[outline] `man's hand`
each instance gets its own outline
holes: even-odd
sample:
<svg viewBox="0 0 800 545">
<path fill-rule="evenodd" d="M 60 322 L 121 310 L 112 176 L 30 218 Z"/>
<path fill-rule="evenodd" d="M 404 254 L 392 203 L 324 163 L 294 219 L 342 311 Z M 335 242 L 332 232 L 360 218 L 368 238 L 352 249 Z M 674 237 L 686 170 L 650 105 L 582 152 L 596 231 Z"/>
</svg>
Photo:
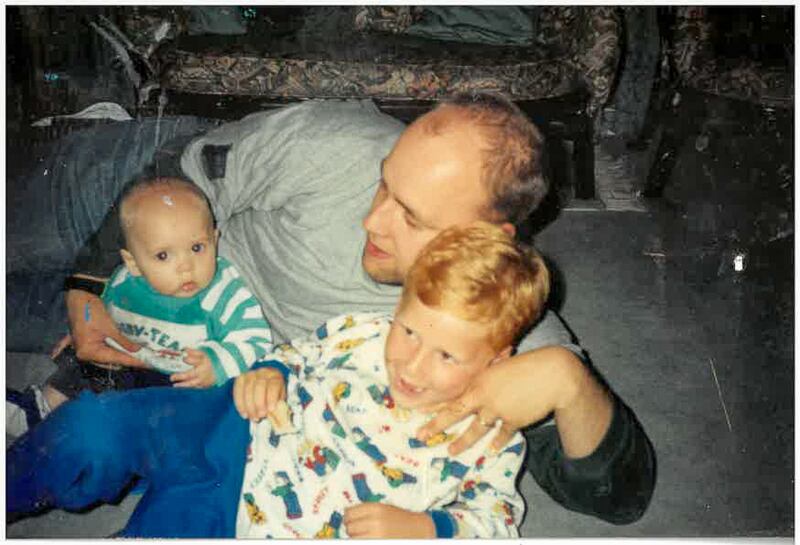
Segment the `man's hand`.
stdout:
<svg viewBox="0 0 800 545">
<path fill-rule="evenodd" d="M 96 295 L 80 290 L 69 290 L 66 294 L 66 302 L 72 342 L 78 358 L 85 361 L 109 364 L 117 364 L 130 367 L 147 368 L 146 364 L 139 359 L 109 347 L 103 340 L 107 337 L 111 337 L 130 352 L 136 352 L 140 347 L 126 338 L 118 329 L 108 313 L 101 299 Z"/>
<path fill-rule="evenodd" d="M 272 368 L 262 368 L 250 371 L 236 378 L 234 383 L 233 396 L 236 409 L 243 418 L 256 422 L 273 413 L 276 409 L 278 402 L 286 399 L 286 390 L 284 378 L 280 371 Z"/>
<path fill-rule="evenodd" d="M 170 379 L 175 387 L 192 388 L 207 388 L 215 385 L 216 378 L 212 363 L 207 354 L 201 350 L 193 349 L 187 349 L 183 361 L 194 367 L 192 370 L 171 374 Z"/>
<path fill-rule="evenodd" d="M 467 449 L 492 430 L 495 421 L 501 418 L 502 424 L 490 447 L 494 451 L 499 451 L 519 429 L 539 421 L 554 413 L 562 445 L 567 456 L 575 458 L 591 454 L 603 438 L 611 420 L 613 405 L 609 395 L 573 353 L 562 347 L 551 346 L 520 354 L 491 366 L 475 378 L 463 395 L 445 405 L 432 408 L 438 414 L 418 431 L 417 437 L 423 441 L 471 414 L 478 415 L 468 429 L 448 447 L 449 454 L 455 455 Z"/>
<path fill-rule="evenodd" d="M 430 516 L 426 513 L 414 512 L 385 504 L 377 503 L 363 503 L 344 509 L 344 523 L 348 536 L 354 538 L 409 538 L 430 539 L 436 537 L 435 526 Z"/>
</svg>

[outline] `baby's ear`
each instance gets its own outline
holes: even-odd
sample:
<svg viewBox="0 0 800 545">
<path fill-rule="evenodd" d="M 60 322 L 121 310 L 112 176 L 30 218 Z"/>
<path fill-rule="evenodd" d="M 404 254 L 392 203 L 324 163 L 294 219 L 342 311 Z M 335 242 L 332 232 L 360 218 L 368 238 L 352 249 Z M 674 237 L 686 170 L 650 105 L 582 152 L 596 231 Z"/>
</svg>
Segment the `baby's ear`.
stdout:
<svg viewBox="0 0 800 545">
<path fill-rule="evenodd" d="M 510 345 L 505 348 L 496 354 L 496 355 L 489 363 L 490 366 L 496 363 L 504 360 L 510 357 L 514 348 Z"/>
<path fill-rule="evenodd" d="M 133 255 L 129 251 L 125 249 L 121 249 L 120 253 L 123 260 L 130 273 L 134 276 L 141 276 L 141 272 L 138 267 L 135 259 Z"/>
<path fill-rule="evenodd" d="M 217 244 L 219 240 L 220 235 L 220 231 L 217 227 L 214 231 L 214 243 Z"/>
</svg>

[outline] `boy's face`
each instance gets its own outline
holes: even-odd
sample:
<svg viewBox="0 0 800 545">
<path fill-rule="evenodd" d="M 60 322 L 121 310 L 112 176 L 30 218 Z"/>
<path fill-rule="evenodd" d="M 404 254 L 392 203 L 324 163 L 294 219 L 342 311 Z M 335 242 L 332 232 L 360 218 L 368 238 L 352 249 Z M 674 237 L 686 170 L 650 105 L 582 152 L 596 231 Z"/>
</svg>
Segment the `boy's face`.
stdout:
<svg viewBox="0 0 800 545">
<path fill-rule="evenodd" d="M 123 259 L 133 275 L 143 275 L 153 289 L 162 294 L 182 298 L 194 296 L 210 284 L 216 271 L 216 245 L 218 234 L 214 229 L 204 204 L 188 190 L 151 191 L 137 198 L 132 224 L 128 229 L 128 249 L 122 251 Z"/>
<path fill-rule="evenodd" d="M 463 393 L 474 377 L 499 357 L 510 353 L 510 347 L 498 353 L 488 342 L 486 325 L 468 321 L 445 312 L 427 307 L 414 295 L 401 302 L 397 310 L 386 342 L 385 357 L 391 395 L 400 406 L 413 409 L 425 407 L 452 400 Z"/>
</svg>

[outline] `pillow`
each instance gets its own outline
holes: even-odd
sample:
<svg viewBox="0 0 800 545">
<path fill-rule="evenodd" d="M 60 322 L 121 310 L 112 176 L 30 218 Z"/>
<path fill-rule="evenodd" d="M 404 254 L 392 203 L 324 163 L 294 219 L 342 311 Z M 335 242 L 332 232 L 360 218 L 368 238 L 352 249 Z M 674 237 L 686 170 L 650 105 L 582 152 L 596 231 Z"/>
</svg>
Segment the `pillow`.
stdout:
<svg viewBox="0 0 800 545">
<path fill-rule="evenodd" d="M 531 44 L 534 36 L 537 8 L 526 6 L 441 6 L 419 7 L 397 6 L 367 6 L 356 9 L 355 26 L 358 30 L 399 33 L 430 39 L 494 45 L 509 45 L 522 46 Z"/>
</svg>

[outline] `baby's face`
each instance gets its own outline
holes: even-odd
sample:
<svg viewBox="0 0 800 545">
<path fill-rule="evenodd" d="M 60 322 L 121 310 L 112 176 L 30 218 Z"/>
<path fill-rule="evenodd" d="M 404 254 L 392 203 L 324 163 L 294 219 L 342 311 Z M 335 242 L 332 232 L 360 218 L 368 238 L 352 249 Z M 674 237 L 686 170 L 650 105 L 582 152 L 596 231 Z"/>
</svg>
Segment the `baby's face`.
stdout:
<svg viewBox="0 0 800 545">
<path fill-rule="evenodd" d="M 477 374 L 484 370 L 498 354 L 488 341 L 486 325 L 468 321 L 442 311 L 427 307 L 416 297 L 409 297 L 397 310 L 386 342 L 385 357 L 391 394 L 396 403 L 403 407 L 414 409 L 450 401 L 462 394 Z"/>
<path fill-rule="evenodd" d="M 217 235 L 202 203 L 193 195 L 187 191 L 176 190 L 144 196 L 137 204 L 134 220 L 128 231 L 129 237 L 128 251 L 133 259 L 133 264 L 127 259 L 128 267 L 134 275 L 143 275 L 150 285 L 161 294 L 183 298 L 194 296 L 209 285 L 216 273 L 216 249 Z"/>
</svg>

